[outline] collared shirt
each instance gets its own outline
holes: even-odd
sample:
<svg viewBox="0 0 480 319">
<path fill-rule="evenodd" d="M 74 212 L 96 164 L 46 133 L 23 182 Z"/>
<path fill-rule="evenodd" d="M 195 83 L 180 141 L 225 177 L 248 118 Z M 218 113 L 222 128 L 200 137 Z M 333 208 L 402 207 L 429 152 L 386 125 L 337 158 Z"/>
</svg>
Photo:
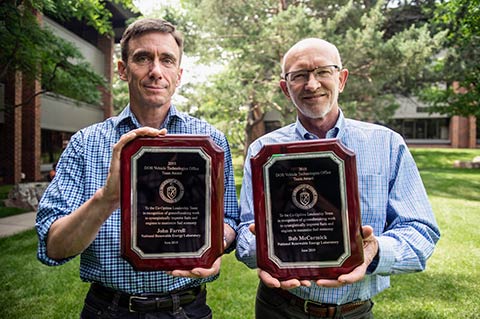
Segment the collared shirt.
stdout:
<svg viewBox="0 0 480 319">
<path fill-rule="evenodd" d="M 101 123 L 90 126 L 74 134 L 58 162 L 56 176 L 47 189 L 40 203 L 37 215 L 36 228 L 39 236 L 38 259 L 48 265 L 60 265 L 71 259 L 53 260 L 46 255 L 46 239 L 51 225 L 58 219 L 74 211 L 94 195 L 95 191 L 104 185 L 109 169 L 113 146 L 123 134 L 141 126 L 128 106 L 119 116 L 110 118 Z M 120 230 L 121 212 L 118 208 L 103 224 L 96 238 L 88 248 L 81 254 L 80 277 L 86 282 L 97 282 L 109 287 L 129 293 L 165 292 L 178 289 L 196 286 L 214 280 L 216 276 L 203 279 L 194 279 L 182 277 L 174 277 L 160 271 L 151 271 L 147 272 L 135 271 L 129 263 L 120 256 Z M 239 215 L 230 148 L 224 135 L 206 122 L 177 111 L 172 104 L 162 127 L 172 134 L 198 134 L 209 135 L 224 151 L 225 162 L 224 179 L 224 221 L 236 231 Z"/>
<path fill-rule="evenodd" d="M 427 195 L 414 160 L 401 136 L 386 127 L 344 118 L 341 111 L 336 124 L 327 134 L 326 138 L 338 138 L 344 146 L 355 152 L 358 178 L 358 184 L 361 207 L 362 225 L 372 225 L 379 244 L 379 255 L 371 265 L 364 279 L 356 283 L 337 288 L 322 288 L 313 283 L 311 287 L 300 287 L 288 291 L 302 298 L 322 303 L 339 304 L 368 299 L 390 286 L 389 275 L 421 271 L 425 269 L 427 259 L 431 256 L 440 235 Z M 284 127 L 259 138 L 249 147 L 244 168 L 244 176 L 240 198 L 240 223 L 238 231 L 236 257 L 250 267 L 256 268 L 256 248 L 255 237 L 247 227 L 254 222 L 254 211 L 252 199 L 251 168 L 249 159 L 260 151 L 264 144 L 281 143 L 319 138 L 307 131 L 297 118 L 297 122 Z"/>
</svg>

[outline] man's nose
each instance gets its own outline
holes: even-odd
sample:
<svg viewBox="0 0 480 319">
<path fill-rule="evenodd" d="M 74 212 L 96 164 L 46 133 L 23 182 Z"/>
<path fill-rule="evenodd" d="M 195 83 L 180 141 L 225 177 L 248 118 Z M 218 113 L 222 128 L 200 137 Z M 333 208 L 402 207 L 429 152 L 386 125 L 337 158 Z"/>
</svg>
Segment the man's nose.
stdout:
<svg viewBox="0 0 480 319">
<path fill-rule="evenodd" d="M 155 60 L 151 63 L 150 67 L 149 74 L 150 77 L 155 79 L 162 78 L 163 76 L 163 70 L 160 61 L 156 60 Z"/>
<path fill-rule="evenodd" d="M 313 72 L 309 72 L 308 78 L 306 83 L 305 84 L 305 89 L 308 90 L 314 91 L 320 87 L 322 86 L 320 81 L 316 78 Z"/>
</svg>

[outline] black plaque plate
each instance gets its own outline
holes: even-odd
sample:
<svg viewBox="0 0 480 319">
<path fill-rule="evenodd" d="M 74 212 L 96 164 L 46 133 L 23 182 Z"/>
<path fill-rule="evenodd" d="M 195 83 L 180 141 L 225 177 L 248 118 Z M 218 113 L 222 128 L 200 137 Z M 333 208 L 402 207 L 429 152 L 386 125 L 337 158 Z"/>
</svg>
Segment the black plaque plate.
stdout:
<svg viewBox="0 0 480 319">
<path fill-rule="evenodd" d="M 223 252 L 223 178 L 224 157 L 223 150 L 219 147 L 207 136 L 183 135 L 168 135 L 163 137 L 153 138 L 138 138 L 126 145 L 121 153 L 121 168 L 122 180 L 121 184 L 122 234 L 122 256 L 131 263 L 134 268 L 140 270 L 162 270 L 191 269 L 197 267 L 210 268 L 213 263 Z"/>
<path fill-rule="evenodd" d="M 361 232 L 361 224 L 355 155 L 334 138 L 325 140 L 307 141 L 291 143 L 265 145 L 256 157 L 251 158 L 254 201 L 258 266 L 280 280 L 285 280 L 293 278 L 303 279 L 336 278 L 340 275 L 351 271 L 363 262 L 363 252 Z"/>
</svg>

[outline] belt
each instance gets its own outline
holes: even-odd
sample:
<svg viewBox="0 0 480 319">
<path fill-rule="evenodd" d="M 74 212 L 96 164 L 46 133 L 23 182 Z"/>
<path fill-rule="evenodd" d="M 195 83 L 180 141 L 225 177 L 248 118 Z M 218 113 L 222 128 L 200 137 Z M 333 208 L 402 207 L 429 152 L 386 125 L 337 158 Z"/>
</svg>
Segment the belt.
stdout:
<svg viewBox="0 0 480 319">
<path fill-rule="evenodd" d="M 145 313 L 166 310 L 171 310 L 175 307 L 182 306 L 191 303 L 196 299 L 198 294 L 206 289 L 205 284 L 189 289 L 174 291 L 167 293 L 152 293 L 137 295 L 132 295 L 112 289 L 96 283 L 93 283 L 90 288 L 90 293 L 102 300 L 109 303 L 113 303 L 115 299 L 118 300 L 118 306 L 129 309 L 130 312 L 141 312 Z"/>
<path fill-rule="evenodd" d="M 306 313 L 317 317 L 324 318 L 333 318 L 337 312 L 344 314 L 352 311 L 359 308 L 369 302 L 371 300 L 353 302 L 340 305 L 318 303 L 314 301 L 310 300 L 303 299 L 284 290 L 279 288 L 274 290 L 292 305 L 296 306 Z"/>
</svg>

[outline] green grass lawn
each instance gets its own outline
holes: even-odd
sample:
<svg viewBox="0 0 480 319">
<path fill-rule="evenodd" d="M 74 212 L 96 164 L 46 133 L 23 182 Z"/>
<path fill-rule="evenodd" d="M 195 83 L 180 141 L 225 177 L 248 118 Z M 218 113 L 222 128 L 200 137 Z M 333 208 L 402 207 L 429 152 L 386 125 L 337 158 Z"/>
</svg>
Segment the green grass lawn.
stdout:
<svg viewBox="0 0 480 319">
<path fill-rule="evenodd" d="M 480 212 L 480 170 L 458 169 L 451 168 L 454 160 L 470 160 L 475 156 L 480 155 L 480 150 L 421 149 L 411 149 L 417 161 L 441 230 L 442 236 L 434 254 L 429 261 L 425 273 L 392 276 L 392 287 L 375 298 L 375 317 L 381 319 L 407 319 L 478 318 L 480 311 Z M 78 318 L 79 314 L 88 285 L 80 281 L 78 273 L 79 262 L 78 258 L 60 267 L 45 267 L 36 260 L 37 237 L 33 230 L 10 237 L 0 239 L 0 285 L 3 289 L 0 295 L 0 318 Z M 258 280 L 255 272 L 236 261 L 234 255 L 230 254 L 223 258 L 221 277 L 216 281 L 208 286 L 208 301 L 214 312 L 214 318 L 224 319 L 229 318 L 248 319 L 253 318 L 255 291 Z M 237 185 L 241 184 L 241 172 L 238 168 L 236 174 Z M 241 164 L 241 159 L 235 159 L 236 168 Z"/>
<path fill-rule="evenodd" d="M 453 169 L 453 161 L 458 160 L 470 160 L 475 156 L 480 156 L 480 150 L 436 149 L 411 149 L 417 162 L 441 231 L 441 238 L 432 257 L 428 262 L 426 271 L 422 273 L 392 276 L 391 288 L 375 298 L 376 306 L 375 314 L 379 318 L 410 318 L 414 319 L 467 318 L 480 318 L 480 232 L 480 170 L 464 169 Z"/>
</svg>

